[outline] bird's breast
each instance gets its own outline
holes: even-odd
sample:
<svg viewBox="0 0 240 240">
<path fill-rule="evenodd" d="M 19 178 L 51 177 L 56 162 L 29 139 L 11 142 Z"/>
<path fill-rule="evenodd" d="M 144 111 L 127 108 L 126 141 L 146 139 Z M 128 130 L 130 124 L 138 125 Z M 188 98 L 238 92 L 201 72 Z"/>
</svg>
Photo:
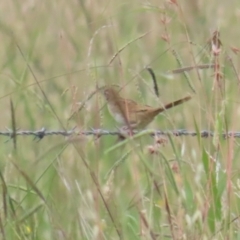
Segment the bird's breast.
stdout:
<svg viewBox="0 0 240 240">
<path fill-rule="evenodd" d="M 122 112 L 120 111 L 119 107 L 114 104 L 108 104 L 108 109 L 111 115 L 112 115 L 116 122 L 117 122 L 122 125 L 126 124 L 125 121 L 125 119 Z"/>
</svg>

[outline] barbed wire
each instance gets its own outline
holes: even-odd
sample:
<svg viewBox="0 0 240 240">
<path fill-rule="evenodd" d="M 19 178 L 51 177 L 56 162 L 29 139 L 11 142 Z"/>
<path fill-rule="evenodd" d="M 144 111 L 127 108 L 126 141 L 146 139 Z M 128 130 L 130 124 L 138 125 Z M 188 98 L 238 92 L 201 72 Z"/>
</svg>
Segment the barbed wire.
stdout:
<svg viewBox="0 0 240 240">
<path fill-rule="evenodd" d="M 126 131 L 121 130 L 119 129 L 115 131 L 102 129 L 95 129 L 91 128 L 90 130 L 78 130 L 75 128 L 68 130 L 48 130 L 44 127 L 39 130 L 18 130 L 15 132 L 8 128 L 4 131 L 0 131 L 0 135 L 12 138 L 15 136 L 33 136 L 38 139 L 40 140 L 44 138 L 45 137 L 55 135 L 61 135 L 65 137 L 67 137 L 75 135 L 83 135 L 87 136 L 91 135 L 99 137 L 102 136 L 109 135 L 113 135 L 122 136 L 126 135 Z M 143 130 L 139 131 L 133 130 L 132 133 L 135 134 L 141 133 L 142 134 L 148 134 L 152 136 L 165 136 L 170 135 L 178 137 L 181 136 L 198 136 L 198 135 L 203 138 L 214 137 L 215 133 L 211 131 L 203 130 L 198 133 L 195 131 L 190 131 L 185 129 L 171 130 L 159 130 L 151 129 L 149 130 Z M 224 138 L 224 139 L 227 138 L 231 137 L 236 138 L 240 138 L 240 132 L 228 131 L 230 132 L 222 133 L 218 133 L 217 135 Z"/>
</svg>

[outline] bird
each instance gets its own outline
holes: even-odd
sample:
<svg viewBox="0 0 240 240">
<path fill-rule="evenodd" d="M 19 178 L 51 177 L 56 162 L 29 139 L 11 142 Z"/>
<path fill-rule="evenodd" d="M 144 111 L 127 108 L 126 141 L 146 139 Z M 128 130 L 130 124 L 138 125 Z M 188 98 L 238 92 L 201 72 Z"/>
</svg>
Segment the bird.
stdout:
<svg viewBox="0 0 240 240">
<path fill-rule="evenodd" d="M 190 100 L 191 96 L 189 95 L 160 107 L 153 107 L 146 105 L 140 104 L 132 100 L 121 97 L 119 93 L 114 87 L 110 86 L 103 87 L 103 93 L 105 97 L 108 107 L 109 112 L 112 116 L 119 124 L 128 129 L 134 130 L 143 129 L 152 122 L 155 117 L 159 114 L 170 108 L 174 107 L 183 103 Z"/>
</svg>

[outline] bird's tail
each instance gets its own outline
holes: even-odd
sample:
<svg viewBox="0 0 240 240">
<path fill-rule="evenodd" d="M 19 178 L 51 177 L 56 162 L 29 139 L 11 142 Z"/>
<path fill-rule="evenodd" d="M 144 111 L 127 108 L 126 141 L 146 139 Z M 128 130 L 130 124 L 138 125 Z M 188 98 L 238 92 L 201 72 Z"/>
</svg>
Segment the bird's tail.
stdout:
<svg viewBox="0 0 240 240">
<path fill-rule="evenodd" d="M 174 107 L 183 103 L 190 100 L 191 98 L 191 96 L 187 96 L 185 97 L 180 99 L 173 102 L 167 104 L 162 107 L 157 108 L 153 111 L 156 112 L 158 114 L 170 108 Z"/>
</svg>

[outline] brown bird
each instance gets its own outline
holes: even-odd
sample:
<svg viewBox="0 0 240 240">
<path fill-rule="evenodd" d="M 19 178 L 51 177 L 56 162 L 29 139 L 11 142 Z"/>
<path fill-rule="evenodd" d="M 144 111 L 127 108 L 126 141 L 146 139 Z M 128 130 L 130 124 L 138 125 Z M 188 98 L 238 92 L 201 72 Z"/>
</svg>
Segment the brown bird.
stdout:
<svg viewBox="0 0 240 240">
<path fill-rule="evenodd" d="M 126 126 L 131 129 L 142 129 L 152 122 L 155 117 L 160 113 L 168 109 L 176 106 L 191 99 L 191 96 L 187 96 L 173 102 L 169 103 L 162 107 L 153 108 L 153 107 L 146 105 L 142 105 L 132 100 L 122 98 L 119 94 L 117 90 L 110 86 L 111 87 L 104 87 L 103 90 L 104 95 L 108 104 L 108 108 L 110 113 L 116 121 L 122 125 L 122 126 Z"/>
</svg>

